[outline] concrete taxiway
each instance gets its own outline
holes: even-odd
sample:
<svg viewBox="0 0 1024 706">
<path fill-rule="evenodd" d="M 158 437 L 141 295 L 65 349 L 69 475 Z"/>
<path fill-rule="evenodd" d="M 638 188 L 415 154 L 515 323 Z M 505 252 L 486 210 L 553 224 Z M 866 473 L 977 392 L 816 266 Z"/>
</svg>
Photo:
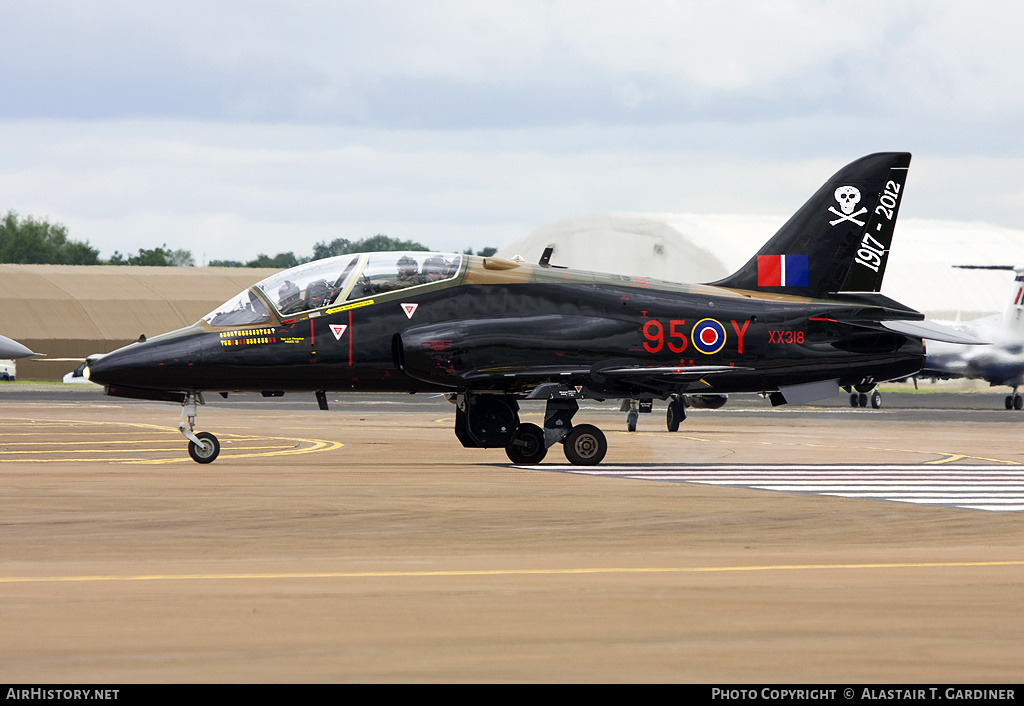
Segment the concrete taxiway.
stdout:
<svg viewBox="0 0 1024 706">
<path fill-rule="evenodd" d="M 430 396 L 331 397 L 331 412 L 319 412 L 311 396 L 209 398 L 197 425 L 220 436 L 223 456 L 207 467 L 188 460 L 173 405 L 110 399 L 94 390 L 11 386 L 0 391 L 0 679 L 9 682 L 610 681 L 783 682 L 1020 682 L 1021 599 L 1024 595 L 1024 514 L 616 476 L 590 476 L 553 470 L 565 460 L 555 448 L 541 469 L 513 468 L 500 450 L 462 450 L 451 431 L 452 406 Z M 882 410 L 848 409 L 841 399 L 817 408 L 770 409 L 764 401 L 735 399 L 722 410 L 694 410 L 676 435 L 664 430 L 663 406 L 630 435 L 614 405 L 586 406 L 575 419 L 607 430 L 609 466 L 836 464 L 1015 468 L 1024 463 L 1023 412 L 1006 412 L 998 395 L 888 395 Z M 541 407 L 524 407 L 524 419 L 539 421 Z"/>
</svg>

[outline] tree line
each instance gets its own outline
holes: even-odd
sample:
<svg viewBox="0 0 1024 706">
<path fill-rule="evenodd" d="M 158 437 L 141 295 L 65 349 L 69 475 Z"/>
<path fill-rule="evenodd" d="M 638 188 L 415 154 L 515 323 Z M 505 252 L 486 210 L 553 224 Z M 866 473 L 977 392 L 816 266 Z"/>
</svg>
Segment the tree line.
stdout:
<svg viewBox="0 0 1024 706">
<path fill-rule="evenodd" d="M 152 249 L 140 248 L 136 254 L 123 254 L 117 251 L 108 259 L 101 259 L 99 250 L 86 243 L 69 238 L 65 225 L 29 216 L 22 219 L 14 210 L 9 210 L 0 223 L 0 263 L 23 264 L 184 266 L 196 266 L 192 252 L 182 249 L 169 249 L 166 244 Z M 410 250 L 430 252 L 430 248 L 416 241 L 393 238 L 382 234 L 353 241 L 345 238 L 315 243 L 311 256 L 300 256 L 292 252 L 283 252 L 273 256 L 261 253 L 253 259 L 245 261 L 225 260 L 212 260 L 207 266 L 237 267 L 288 268 L 310 261 L 357 252 Z M 496 248 L 488 247 L 478 251 L 476 255 L 489 256 L 496 252 Z M 474 254 L 471 247 L 464 253 Z"/>
</svg>

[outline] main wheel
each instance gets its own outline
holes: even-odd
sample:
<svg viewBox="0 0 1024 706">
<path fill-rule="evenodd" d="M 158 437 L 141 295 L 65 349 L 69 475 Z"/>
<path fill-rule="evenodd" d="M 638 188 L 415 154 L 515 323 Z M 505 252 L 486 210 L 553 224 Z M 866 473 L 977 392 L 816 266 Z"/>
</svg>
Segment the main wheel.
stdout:
<svg viewBox="0 0 1024 706">
<path fill-rule="evenodd" d="M 512 443 L 505 447 L 507 456 L 513 463 L 529 465 L 540 464 L 547 452 L 544 439 L 544 432 L 536 425 L 531 423 L 519 424 Z"/>
<path fill-rule="evenodd" d="M 188 448 L 189 455 L 195 462 L 203 464 L 211 463 L 218 457 L 220 449 L 219 441 L 213 434 L 206 432 L 200 432 L 195 435 L 201 442 L 200 446 L 190 440 Z"/>
<path fill-rule="evenodd" d="M 871 394 L 870 399 L 871 407 L 875 409 L 879 409 L 882 405 L 882 400 L 879 392 L 876 390 Z"/>
<path fill-rule="evenodd" d="M 1013 409 L 1013 396 L 1007 396 L 1005 399 L 1005 407 L 1008 411 Z"/>
<path fill-rule="evenodd" d="M 563 441 L 565 457 L 574 465 L 598 465 L 603 459 L 607 450 L 606 438 L 601 430 L 591 425 L 584 424 L 573 427 Z"/>
<path fill-rule="evenodd" d="M 1013 402 L 1013 406 L 1014 410 L 1020 411 L 1020 410 L 1024 409 L 1024 397 L 1018 394 L 1019 395 L 1014 395 Z"/>
<path fill-rule="evenodd" d="M 627 430 L 630 432 L 635 432 L 637 427 L 638 414 L 634 412 L 630 412 L 627 416 Z"/>
<path fill-rule="evenodd" d="M 859 406 L 859 397 L 858 393 L 851 393 L 850 398 L 850 405 L 855 408 Z"/>
<path fill-rule="evenodd" d="M 861 393 L 858 395 L 859 407 L 866 408 L 868 404 L 868 397 L 865 393 Z"/>
<path fill-rule="evenodd" d="M 681 423 L 685 418 L 685 409 L 681 399 L 677 399 L 669 402 L 666 413 L 666 418 L 667 428 L 669 432 L 677 432 Z"/>
</svg>

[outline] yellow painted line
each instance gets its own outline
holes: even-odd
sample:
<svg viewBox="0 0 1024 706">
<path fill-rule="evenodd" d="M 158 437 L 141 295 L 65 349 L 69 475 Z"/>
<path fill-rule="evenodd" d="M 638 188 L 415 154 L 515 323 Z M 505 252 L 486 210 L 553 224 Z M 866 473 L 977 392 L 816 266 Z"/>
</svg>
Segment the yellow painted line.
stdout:
<svg viewBox="0 0 1024 706">
<path fill-rule="evenodd" d="M 273 437 L 277 439 L 312 444 L 309 448 L 283 447 L 247 447 L 247 449 L 285 449 L 261 453 L 229 453 L 225 454 L 219 458 L 250 458 L 273 457 L 304 454 L 335 450 L 341 448 L 345 445 L 340 442 L 327 441 L 312 439 L 294 439 L 279 437 Z M 138 459 L 129 461 L 125 463 L 153 465 L 191 461 L 190 457 L 186 455 L 182 457 L 162 459 L 152 459 L 146 460 Z M 222 445 L 221 449 L 222 455 L 226 448 Z"/>
<path fill-rule="evenodd" d="M 112 449 L 108 450 L 90 449 L 75 451 L 64 450 L 56 451 L 0 451 L 0 463 L 11 463 L 38 462 L 38 463 L 112 461 L 137 464 L 157 464 L 174 463 L 192 460 L 187 454 L 187 444 L 171 448 L 141 449 L 137 453 L 168 453 L 183 454 L 179 457 L 160 459 L 143 459 L 136 457 L 115 458 L 96 456 L 97 454 L 116 453 L 134 453 L 131 449 Z M 235 453 L 234 445 L 226 447 L 222 446 L 220 458 L 254 458 L 293 455 L 335 450 L 343 448 L 344 443 L 311 439 L 287 439 L 291 441 L 310 443 L 308 448 L 297 448 L 292 445 L 238 447 L 239 451 L 261 450 L 261 453 Z M 26 457 L 2 458 L 10 454 L 54 455 L 56 458 L 32 458 Z M 86 456 L 69 456 L 72 454 L 82 454 Z"/>
<path fill-rule="evenodd" d="M 22 441 L 0 445 L 0 463 L 27 462 L 51 463 L 56 462 L 86 462 L 99 461 L 135 464 L 157 464 L 193 462 L 187 453 L 187 444 L 176 428 L 140 423 L 75 420 L 35 420 L 7 417 L 6 421 L 19 422 L 29 428 L 50 429 L 57 427 L 67 429 L 74 425 L 132 428 L 150 433 L 169 434 L 182 440 L 182 445 L 171 448 L 132 448 L 136 445 L 167 442 L 167 438 L 161 439 L 122 441 L 120 448 L 105 449 L 91 448 L 11 449 L 7 447 L 44 446 L 81 446 L 118 443 L 116 438 L 104 441 L 94 439 L 86 442 L 32 442 Z M 221 458 L 256 458 L 303 454 L 340 449 L 345 445 L 340 442 L 315 439 L 249 435 L 230 435 L 230 439 L 222 440 Z M 158 453 L 180 453 L 173 458 L 153 459 L 139 458 L 140 455 Z M 129 456 L 119 458 L 101 457 L 105 454 L 120 454 Z M 51 458 L 31 458 L 40 455 L 55 456 Z M 105 434 L 117 434 L 108 430 Z"/>
<path fill-rule="evenodd" d="M 613 568 L 457 570 L 413 571 L 321 572 L 171 574 L 64 576 L 30 576 L 0 577 L 0 584 L 33 583 L 173 581 L 218 580 L 284 579 L 391 578 L 450 577 L 528 576 L 547 575 L 646 574 L 693 573 L 719 573 L 773 571 L 944 568 L 962 568 L 1024 566 L 1024 560 L 961 562 L 924 562 L 890 563 L 777 565 L 705 567 L 631 567 Z"/>
<path fill-rule="evenodd" d="M 144 439 L 127 441 L 123 439 L 113 438 L 108 440 L 98 440 L 75 442 L 18 442 L 8 443 L 0 442 L 0 455 L 8 453 L 34 454 L 55 452 L 69 453 L 75 450 L 60 449 L 52 451 L 41 449 L 31 449 L 15 450 L 19 447 L 34 446 L 60 447 L 69 446 L 75 447 L 80 451 L 87 451 L 91 449 L 81 448 L 89 445 L 98 446 L 117 444 L 135 446 L 140 446 L 146 444 L 168 444 L 169 438 L 155 439 Z M 96 452 L 106 452 L 106 449 L 94 448 Z M 178 440 L 183 439 L 180 434 L 176 434 Z M 236 444 L 235 437 L 232 437 L 232 442 Z"/>
<path fill-rule="evenodd" d="M 66 449 L 54 450 L 24 450 L 20 451 L 4 450 L 0 450 L 0 456 L 11 454 L 32 454 L 36 455 L 47 454 L 91 454 L 124 453 L 126 448 L 117 448 L 115 449 L 86 449 L 70 450 Z M 258 449 L 293 449 L 293 445 L 268 445 L 270 446 L 242 447 L 247 450 Z M 182 447 L 178 446 L 170 448 L 144 449 L 138 449 L 139 453 L 146 452 L 173 452 L 181 450 Z M 228 450 L 232 450 L 234 443 L 228 448 L 222 447 L 221 451 Z M 316 440 L 305 440 L 316 444 Z M 166 443 L 166 441 L 162 441 L 159 443 Z"/>
</svg>

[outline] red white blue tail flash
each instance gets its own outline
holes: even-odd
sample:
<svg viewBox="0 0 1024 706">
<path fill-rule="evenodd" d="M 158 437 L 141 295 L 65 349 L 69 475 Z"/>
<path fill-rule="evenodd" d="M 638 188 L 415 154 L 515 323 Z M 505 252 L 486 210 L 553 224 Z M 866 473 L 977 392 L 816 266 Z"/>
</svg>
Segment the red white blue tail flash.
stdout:
<svg viewBox="0 0 1024 706">
<path fill-rule="evenodd" d="M 770 287 L 787 286 L 809 286 L 809 271 L 808 254 L 795 254 L 793 255 L 775 255 L 757 256 L 758 277 L 758 286 Z"/>
</svg>

